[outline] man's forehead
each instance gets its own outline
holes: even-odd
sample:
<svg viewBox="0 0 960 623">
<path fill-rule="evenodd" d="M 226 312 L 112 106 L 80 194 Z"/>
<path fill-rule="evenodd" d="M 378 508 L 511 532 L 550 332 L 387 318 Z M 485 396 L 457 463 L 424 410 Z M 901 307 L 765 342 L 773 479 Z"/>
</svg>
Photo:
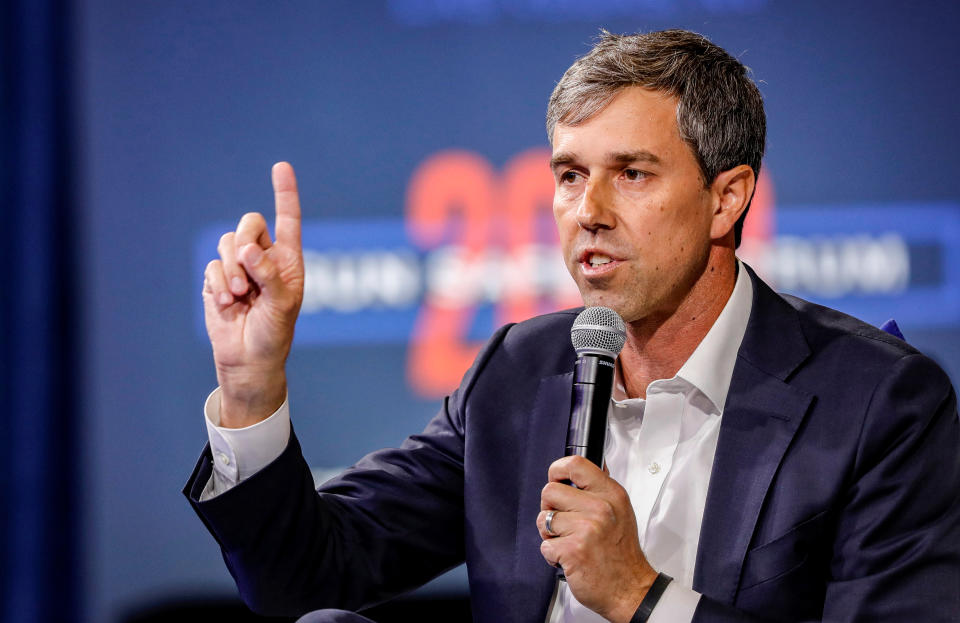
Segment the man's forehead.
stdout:
<svg viewBox="0 0 960 623">
<path fill-rule="evenodd" d="M 592 158 L 623 160 L 626 153 L 632 156 L 631 160 L 650 160 L 650 154 L 661 160 L 668 151 L 683 144 L 676 119 L 678 100 L 672 95 L 639 87 L 626 87 L 590 117 L 570 123 L 558 122 L 554 128 L 552 142 L 555 157 L 573 155 L 583 157 L 589 152 Z"/>
</svg>

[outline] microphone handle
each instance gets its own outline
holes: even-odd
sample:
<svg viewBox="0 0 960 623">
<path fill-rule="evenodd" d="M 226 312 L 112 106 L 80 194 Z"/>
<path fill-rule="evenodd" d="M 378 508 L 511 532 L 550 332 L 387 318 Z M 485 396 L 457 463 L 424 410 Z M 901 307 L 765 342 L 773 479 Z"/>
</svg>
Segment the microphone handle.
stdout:
<svg viewBox="0 0 960 623">
<path fill-rule="evenodd" d="M 575 367 L 570 419 L 569 423 L 565 456 L 582 455 L 602 469 L 609 403 L 612 393 L 615 368 L 614 359 L 599 354 L 583 354 L 578 358 Z M 566 580 L 562 567 L 558 565 L 556 574 L 559 580 Z"/>
<path fill-rule="evenodd" d="M 604 448 L 607 425 L 607 415 L 612 391 L 615 369 L 614 359 L 599 354 L 583 354 L 578 359 L 575 366 L 571 409 L 566 448 L 566 456 L 576 455 L 583 456 L 602 469 Z"/>
</svg>

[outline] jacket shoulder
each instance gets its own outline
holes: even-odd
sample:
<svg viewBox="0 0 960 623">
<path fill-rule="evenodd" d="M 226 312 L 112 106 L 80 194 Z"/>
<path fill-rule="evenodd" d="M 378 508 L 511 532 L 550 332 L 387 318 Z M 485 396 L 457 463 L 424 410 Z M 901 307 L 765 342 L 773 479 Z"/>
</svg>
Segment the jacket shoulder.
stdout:
<svg viewBox="0 0 960 623">
<path fill-rule="evenodd" d="M 868 323 L 837 310 L 813 303 L 791 295 L 781 294 L 780 296 L 797 311 L 802 331 L 812 351 L 816 353 L 841 349 L 845 351 L 852 357 L 861 356 L 891 364 L 904 357 L 921 354 L 918 350 L 906 342 Z"/>
<path fill-rule="evenodd" d="M 512 383 L 522 376 L 536 378 L 569 372 L 573 368 L 575 353 L 570 338 L 570 328 L 580 309 L 571 309 L 540 315 L 517 323 L 505 325 L 496 331 L 481 351 L 465 379 L 471 386 L 481 377 L 489 381 L 503 377 L 512 378 Z"/>
<path fill-rule="evenodd" d="M 788 295 L 780 295 L 797 311 L 802 332 L 810 350 L 810 355 L 796 373 L 796 382 L 814 394 L 840 396 L 869 405 L 874 394 L 886 384 L 907 383 L 913 386 L 907 394 L 918 391 L 943 398 L 953 391 L 950 378 L 938 363 L 906 342 L 861 320 L 838 311 Z"/>
<path fill-rule="evenodd" d="M 583 309 L 582 307 L 558 311 L 533 317 L 513 325 L 504 337 L 504 347 L 526 349 L 532 348 L 535 350 L 551 346 L 555 341 L 561 350 L 568 349 L 573 352 L 570 337 L 570 330 L 576 317 Z"/>
</svg>

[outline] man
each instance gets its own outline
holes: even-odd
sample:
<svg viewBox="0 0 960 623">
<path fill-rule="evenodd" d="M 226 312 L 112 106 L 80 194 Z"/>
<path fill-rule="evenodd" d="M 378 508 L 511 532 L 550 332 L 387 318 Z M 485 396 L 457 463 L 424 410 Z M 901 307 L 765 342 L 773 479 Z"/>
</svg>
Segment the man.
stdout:
<svg viewBox="0 0 960 623">
<path fill-rule="evenodd" d="M 275 165 L 276 243 L 270 241 L 262 215 L 248 214 L 219 244 L 220 259 L 208 265 L 203 296 L 220 387 L 207 402 L 210 443 L 184 491 L 219 543 L 244 598 L 253 609 L 294 615 L 316 608 L 359 608 L 402 593 L 466 559 L 475 621 L 957 621 L 960 611 L 960 437 L 954 393 L 942 370 L 907 345 L 838 312 L 775 294 L 734 256 L 755 184 L 764 145 L 765 119 L 759 93 L 738 61 L 702 37 L 682 30 L 621 37 L 605 33 L 593 50 L 568 70 L 551 97 L 547 116 L 556 186 L 554 211 L 566 262 L 586 304 L 612 306 L 627 323 L 627 341 L 619 359 L 604 469 L 563 453 L 575 356 L 567 336 L 576 311 L 551 314 L 498 330 L 430 425 L 399 448 L 375 452 L 316 493 L 288 421 L 284 367 L 303 288 L 297 190 L 289 164 Z M 562 566 L 567 580 L 558 582 L 550 563 Z"/>
</svg>

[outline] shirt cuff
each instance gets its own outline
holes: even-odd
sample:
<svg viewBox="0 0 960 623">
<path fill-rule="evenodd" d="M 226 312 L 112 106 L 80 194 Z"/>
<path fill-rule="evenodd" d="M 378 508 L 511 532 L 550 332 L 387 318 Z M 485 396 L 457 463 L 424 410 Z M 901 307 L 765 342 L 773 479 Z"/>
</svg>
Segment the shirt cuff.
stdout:
<svg viewBox="0 0 960 623">
<path fill-rule="evenodd" d="M 667 586 L 658 602 L 651 612 L 648 623 L 691 623 L 701 596 L 695 591 L 682 585 L 676 581 L 671 581 Z"/>
<path fill-rule="evenodd" d="M 279 408 L 266 419 L 248 427 L 232 429 L 220 426 L 220 390 L 219 386 L 208 397 L 204 407 L 206 425 L 213 461 L 213 476 L 205 488 L 203 498 L 215 496 L 235 486 L 268 465 L 283 453 L 289 440 L 290 430 L 289 406 L 287 396 Z"/>
</svg>

